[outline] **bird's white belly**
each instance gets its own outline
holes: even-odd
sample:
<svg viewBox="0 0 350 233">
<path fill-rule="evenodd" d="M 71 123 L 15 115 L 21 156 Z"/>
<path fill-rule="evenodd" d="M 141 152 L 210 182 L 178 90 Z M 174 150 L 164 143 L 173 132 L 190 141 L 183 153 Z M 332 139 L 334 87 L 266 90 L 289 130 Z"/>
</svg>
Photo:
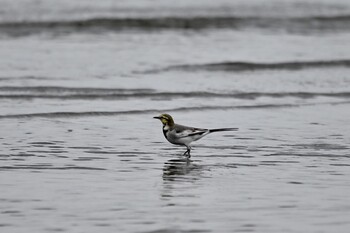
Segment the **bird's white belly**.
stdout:
<svg viewBox="0 0 350 233">
<path fill-rule="evenodd" d="M 173 131 L 169 131 L 165 134 L 167 134 L 167 140 L 171 143 L 179 145 L 188 145 L 192 142 L 196 140 L 197 140 L 203 136 L 198 135 L 192 136 L 185 136 L 179 137 L 174 130 Z"/>
<path fill-rule="evenodd" d="M 178 138 L 175 134 L 170 131 L 168 131 L 167 134 L 167 140 L 171 143 L 181 145 L 187 145 L 185 144 L 189 143 L 187 139 L 186 141 L 185 138 Z"/>
</svg>

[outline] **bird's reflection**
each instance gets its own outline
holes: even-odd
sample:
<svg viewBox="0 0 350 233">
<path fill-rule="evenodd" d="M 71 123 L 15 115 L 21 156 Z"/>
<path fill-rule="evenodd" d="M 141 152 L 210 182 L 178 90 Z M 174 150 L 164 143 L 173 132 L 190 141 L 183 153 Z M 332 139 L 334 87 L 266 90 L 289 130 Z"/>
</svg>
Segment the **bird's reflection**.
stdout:
<svg viewBox="0 0 350 233">
<path fill-rule="evenodd" d="M 188 198 L 193 198 L 196 196 L 191 192 L 198 186 L 194 183 L 202 178 L 202 173 L 203 167 L 195 162 L 197 161 L 190 160 L 186 158 L 180 158 L 176 159 L 171 159 L 165 162 L 163 169 L 163 188 L 161 194 L 161 199 L 167 202 L 167 205 L 172 205 L 172 206 L 177 204 L 178 196 L 180 199 L 185 196 Z"/>
<path fill-rule="evenodd" d="M 198 179 L 198 176 L 191 173 L 196 173 L 200 172 L 200 166 L 196 165 L 192 160 L 185 158 L 178 158 L 176 159 L 171 159 L 166 162 L 165 162 L 163 170 L 163 179 L 164 181 L 168 180 L 168 181 L 185 179 L 186 180 L 194 180 Z"/>
</svg>

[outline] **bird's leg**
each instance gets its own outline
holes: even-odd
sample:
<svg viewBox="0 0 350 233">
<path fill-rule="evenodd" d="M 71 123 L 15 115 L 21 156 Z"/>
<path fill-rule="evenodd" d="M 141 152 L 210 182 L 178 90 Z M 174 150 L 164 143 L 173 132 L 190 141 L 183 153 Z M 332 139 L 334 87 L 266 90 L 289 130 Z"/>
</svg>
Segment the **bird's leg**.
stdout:
<svg viewBox="0 0 350 233">
<path fill-rule="evenodd" d="M 186 152 L 182 155 L 185 156 L 188 158 L 192 157 L 191 156 L 190 154 L 191 148 L 190 146 L 186 146 L 187 148 Z"/>
<path fill-rule="evenodd" d="M 185 156 L 188 158 L 190 158 L 191 157 L 190 152 L 190 150 L 186 150 L 186 152 L 182 155 Z"/>
</svg>

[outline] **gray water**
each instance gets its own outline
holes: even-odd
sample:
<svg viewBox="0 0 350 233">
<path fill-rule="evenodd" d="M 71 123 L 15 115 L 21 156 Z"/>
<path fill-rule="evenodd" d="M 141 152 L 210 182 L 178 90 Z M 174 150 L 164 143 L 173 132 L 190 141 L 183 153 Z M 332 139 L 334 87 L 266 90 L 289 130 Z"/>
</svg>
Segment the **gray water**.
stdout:
<svg viewBox="0 0 350 233">
<path fill-rule="evenodd" d="M 350 227 L 350 2 L 346 0 L 236 1 L 111 1 L 68 1 L 0 0 L 0 232 L 138 232 L 142 233 L 251 232 L 348 232 Z M 193 144 L 192 159 L 186 160 L 182 155 L 186 148 L 169 144 L 163 136 L 160 122 L 151 117 L 167 112 L 179 123 L 192 126 L 209 128 L 238 127 L 240 131 L 211 134 Z"/>
</svg>

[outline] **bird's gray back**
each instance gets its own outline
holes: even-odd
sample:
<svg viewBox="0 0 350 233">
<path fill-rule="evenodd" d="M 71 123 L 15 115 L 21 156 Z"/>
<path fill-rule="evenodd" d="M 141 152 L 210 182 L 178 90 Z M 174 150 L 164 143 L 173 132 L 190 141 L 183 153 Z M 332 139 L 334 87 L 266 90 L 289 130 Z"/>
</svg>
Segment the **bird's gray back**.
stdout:
<svg viewBox="0 0 350 233">
<path fill-rule="evenodd" d="M 188 131 L 188 130 L 193 131 L 198 131 L 196 130 L 202 131 L 206 131 L 207 129 L 196 128 L 182 125 L 178 124 L 176 124 L 175 123 L 174 128 L 177 132 Z"/>
</svg>

